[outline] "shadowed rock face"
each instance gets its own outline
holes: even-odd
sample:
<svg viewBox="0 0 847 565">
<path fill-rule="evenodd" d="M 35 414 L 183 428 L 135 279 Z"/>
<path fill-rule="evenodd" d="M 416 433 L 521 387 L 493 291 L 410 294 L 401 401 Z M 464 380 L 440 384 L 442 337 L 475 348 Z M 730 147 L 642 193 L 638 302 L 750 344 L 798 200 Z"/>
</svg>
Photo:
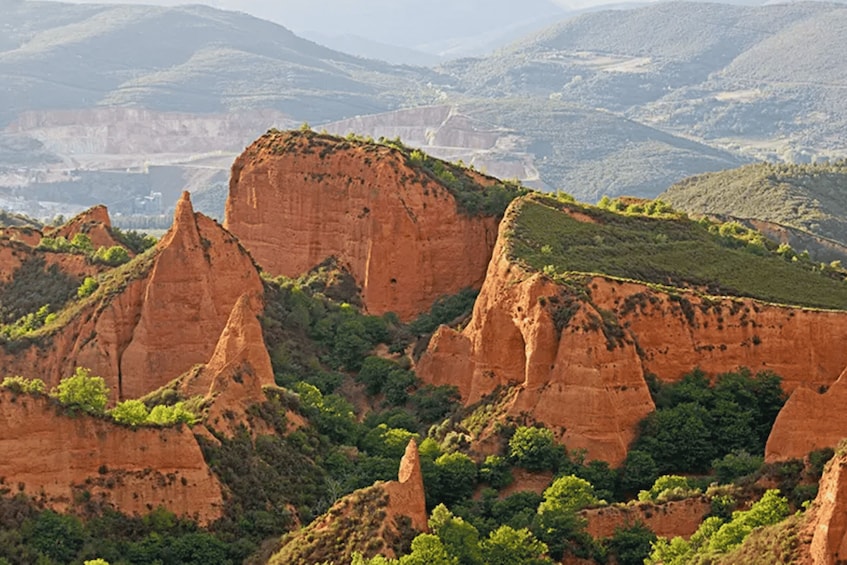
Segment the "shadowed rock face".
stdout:
<svg viewBox="0 0 847 565">
<path fill-rule="evenodd" d="M 517 386 L 507 411 L 515 415 L 525 414 L 549 426 L 566 428 L 562 440 L 571 449 L 586 448 L 589 459 L 602 459 L 614 465 L 622 463 L 639 421 L 654 409 L 644 378 L 648 371 L 669 382 L 698 367 L 711 374 L 736 370 L 741 365 L 754 371 L 771 370 L 783 377 L 783 387 L 789 393 L 799 386 L 815 387 L 831 385 L 847 363 L 847 349 L 832 346 L 847 340 L 847 314 L 767 305 L 750 300 L 704 300 L 693 294 L 685 294 L 685 302 L 644 285 L 595 277 L 586 282 L 591 301 L 579 301 L 560 332 L 551 314 L 569 298 L 568 291 L 538 273 L 528 272 L 509 259 L 508 224 L 505 220 L 471 320 L 461 333 L 445 327 L 439 328 L 415 370 L 426 383 L 456 385 L 468 405 L 491 393 L 498 385 Z M 609 339 L 604 318 L 614 315 L 620 339 Z"/>
<path fill-rule="evenodd" d="M 208 468 L 191 430 L 187 426 L 165 429 L 133 429 L 117 425 L 110 421 L 85 415 L 67 416 L 46 397 L 17 396 L 7 391 L 0 391 L 0 474 L 8 484 L 23 484 L 26 492 L 33 496 L 43 495 L 48 506 L 61 510 L 69 509 L 82 490 L 88 490 L 93 501 L 102 502 L 128 514 L 145 514 L 159 506 L 164 506 L 178 515 L 197 518 L 203 525 L 221 516 L 223 505 L 221 485 Z"/>
<path fill-rule="evenodd" d="M 112 399 L 137 398 L 169 382 L 194 366 L 209 360 L 238 298 L 244 293 L 258 298 L 262 292 L 262 284 L 257 270 L 249 255 L 231 234 L 207 217 L 194 213 L 187 192 L 177 206 L 173 227 L 141 263 L 125 266 L 136 269 L 116 291 L 97 294 L 63 327 L 39 343 L 16 353 L 0 353 L 0 361 L 7 372 L 41 378 L 50 386 L 72 373 L 76 366 L 84 366 L 105 379 L 112 392 Z"/>
<path fill-rule="evenodd" d="M 203 395 L 213 403 L 206 418 L 212 427 L 222 431 L 233 431 L 246 420 L 246 412 L 249 407 L 264 400 L 263 387 L 276 385 L 269 355 L 264 345 L 262 329 L 256 314 L 257 302 L 256 298 L 244 293 L 237 301 L 228 319 L 209 362 L 181 383 L 181 390 L 186 397 Z"/>
<path fill-rule="evenodd" d="M 819 492 L 811 507 L 806 511 L 805 524 L 801 533 L 801 538 L 811 538 L 810 545 L 801 545 L 800 564 L 833 565 L 844 563 L 847 558 L 847 457 L 842 453 L 835 456 L 828 464 L 819 484 Z"/>
<path fill-rule="evenodd" d="M 776 418 L 766 445 L 765 458 L 767 462 L 806 457 L 812 451 L 828 447 L 835 447 L 847 434 L 847 417 L 843 409 L 847 404 L 847 369 L 841 375 L 825 392 L 807 387 L 798 387 L 790 397 Z"/>
<path fill-rule="evenodd" d="M 364 305 L 373 315 L 392 311 L 407 320 L 429 309 L 436 299 L 468 287 L 480 288 L 496 237 L 497 219 L 492 217 L 469 217 L 458 213 L 455 198 L 433 178 L 411 167 L 402 153 L 392 148 L 306 133 L 267 134 L 246 150 L 234 163 L 224 225 L 235 234 L 264 270 L 274 275 L 299 276 L 332 255 L 351 273 L 361 289 Z M 480 184 L 491 184 L 495 180 L 471 172 Z"/>
</svg>

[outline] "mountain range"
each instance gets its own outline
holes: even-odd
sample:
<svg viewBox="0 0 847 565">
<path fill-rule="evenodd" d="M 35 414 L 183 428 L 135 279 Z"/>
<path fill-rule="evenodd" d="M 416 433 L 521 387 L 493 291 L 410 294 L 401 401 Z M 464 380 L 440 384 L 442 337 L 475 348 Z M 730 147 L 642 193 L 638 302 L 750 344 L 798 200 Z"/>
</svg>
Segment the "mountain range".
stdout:
<svg viewBox="0 0 847 565">
<path fill-rule="evenodd" d="M 481 169 L 547 190 L 562 189 L 585 201 L 623 194 L 651 197 L 689 175 L 732 168 L 754 159 L 807 161 L 843 155 L 839 134 L 847 121 L 843 90 L 847 67 L 838 55 L 847 26 L 837 25 L 847 14 L 843 4 L 817 2 L 756 7 L 698 3 L 664 3 L 635 8 L 591 12 L 567 19 L 485 55 L 452 60 L 435 67 L 399 65 L 347 55 L 298 36 L 285 27 L 244 14 L 202 6 L 162 7 L 127 5 L 97 5 L 5 0 L 0 6 L 5 17 L 0 45 L 0 125 L 0 206 L 42 217 L 73 213 L 96 202 L 109 201 L 119 225 L 133 214 L 166 216 L 184 187 L 200 194 L 212 190 L 206 210 L 220 217 L 226 170 L 245 143 L 270 127 L 289 127 L 306 121 L 316 129 L 378 137 L 397 137 L 442 157 L 460 159 Z M 502 24 L 507 7 L 487 14 L 465 15 L 431 26 L 435 43 L 460 33 L 466 25 L 467 37 Z M 567 16 L 558 5 L 539 0 L 528 11 L 534 18 L 511 18 L 517 27 Z M 408 39 L 403 45 L 416 49 L 411 32 L 401 26 L 376 42 Z M 327 14 L 328 23 L 350 16 L 348 9 Z M 436 19 L 437 10 L 426 10 L 416 25 Z M 112 184 L 117 194 L 103 197 L 99 188 Z"/>
</svg>

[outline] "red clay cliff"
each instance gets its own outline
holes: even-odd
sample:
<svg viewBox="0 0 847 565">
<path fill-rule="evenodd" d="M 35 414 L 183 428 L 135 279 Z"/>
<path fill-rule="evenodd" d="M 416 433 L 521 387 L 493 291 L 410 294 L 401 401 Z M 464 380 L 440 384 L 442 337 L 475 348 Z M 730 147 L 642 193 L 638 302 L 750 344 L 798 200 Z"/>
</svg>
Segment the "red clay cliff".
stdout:
<svg viewBox="0 0 847 565">
<path fill-rule="evenodd" d="M 392 311 L 405 321 L 427 310 L 438 297 L 456 293 L 466 287 L 480 288 L 496 237 L 497 219 L 489 216 L 469 216 L 461 214 L 451 193 L 431 176 L 412 166 L 406 156 L 395 148 L 304 132 L 269 133 L 251 146 L 234 162 L 224 225 L 235 234 L 264 270 L 274 275 L 299 276 L 331 256 L 353 276 L 360 288 L 365 308 L 374 315 Z M 482 185 L 493 184 L 497 180 L 469 171 L 470 178 Z"/>
<path fill-rule="evenodd" d="M 800 385 L 814 388 L 831 385 L 847 364 L 847 348 L 831 346 L 847 340 L 847 313 L 773 306 L 746 299 L 703 299 L 695 294 L 682 291 L 689 307 L 684 309 L 679 299 L 642 284 L 592 277 L 585 283 L 590 300 L 577 299 L 567 287 L 557 285 L 542 274 L 527 271 L 509 258 L 509 217 L 520 201 L 515 202 L 501 225 L 500 235 L 470 322 L 461 333 L 443 326 L 437 331 L 416 370 L 426 383 L 457 385 L 465 403 L 473 403 L 503 384 L 519 387 L 507 411 L 516 416 L 526 415 L 551 427 L 564 427 L 563 442 L 571 449 L 587 449 L 588 459 L 601 459 L 616 465 L 623 461 L 639 421 L 654 409 L 644 378 L 649 371 L 665 381 L 674 381 L 698 366 L 711 375 L 747 366 L 754 371 L 771 370 L 783 376 L 783 386 L 789 393 Z M 575 310 L 565 326 L 558 332 L 549 306 L 570 302 Z M 604 319 L 613 314 L 617 339 L 604 334 Z"/>
</svg>

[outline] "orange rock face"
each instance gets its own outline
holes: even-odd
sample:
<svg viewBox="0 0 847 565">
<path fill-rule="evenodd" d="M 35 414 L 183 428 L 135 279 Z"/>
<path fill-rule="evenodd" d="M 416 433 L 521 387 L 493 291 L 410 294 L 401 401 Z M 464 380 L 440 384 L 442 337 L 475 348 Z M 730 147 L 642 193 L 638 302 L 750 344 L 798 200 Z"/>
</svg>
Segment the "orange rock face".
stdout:
<svg viewBox="0 0 847 565">
<path fill-rule="evenodd" d="M 680 537 L 687 539 L 697 530 L 704 519 L 711 512 L 711 503 L 703 496 L 677 501 L 670 501 L 663 504 L 644 503 L 622 506 L 610 506 L 583 510 L 578 514 L 587 521 L 586 532 L 594 538 L 607 538 L 613 536 L 617 528 L 628 527 L 640 522 L 658 536 L 667 538 Z"/>
<path fill-rule="evenodd" d="M 362 290 L 362 299 L 368 311 L 378 315 L 392 310 L 406 320 L 428 310 L 438 297 L 454 294 L 466 287 L 480 288 L 496 237 L 497 219 L 490 217 L 468 217 L 458 213 L 454 197 L 431 177 L 410 166 L 399 150 L 301 133 L 267 135 L 252 145 L 233 165 L 225 226 L 236 235 L 265 271 L 275 275 L 298 276 L 333 255 L 352 275 Z M 477 182 L 490 185 L 495 180 L 476 174 Z"/>
<path fill-rule="evenodd" d="M 412 527 L 419 532 L 424 532 L 428 531 L 424 485 L 417 444 L 415 440 L 411 440 L 406 449 L 400 464 L 397 482 L 389 482 L 384 485 L 389 497 L 389 504 L 386 512 L 389 516 L 394 517 L 402 515 L 410 518 Z"/>
<path fill-rule="evenodd" d="M 234 430 L 237 425 L 244 423 L 247 408 L 264 400 L 263 387 L 275 384 L 270 358 L 264 344 L 262 330 L 256 314 L 255 298 L 245 293 L 237 301 L 222 332 L 209 362 L 183 383 L 182 390 L 185 396 L 203 395 L 213 402 L 207 419 L 214 428 Z"/>
<path fill-rule="evenodd" d="M 51 386 L 72 373 L 76 366 L 85 366 L 106 380 L 114 400 L 139 397 L 162 386 L 197 365 L 207 362 L 211 357 L 234 306 L 242 294 L 258 297 L 262 292 L 261 278 L 249 255 L 230 234 L 209 218 L 193 212 L 189 198 L 185 193 L 177 208 L 174 225 L 150 256 L 142 257 L 143 264 L 126 266 L 138 268 L 139 273 L 122 285 L 117 293 L 97 293 L 64 327 L 38 344 L 13 353 L 0 353 L 0 366 L 6 372 L 41 378 Z"/>
<path fill-rule="evenodd" d="M 7 391 L 0 391 L 0 472 L 7 485 L 23 484 L 26 492 L 34 496 L 43 494 L 49 506 L 62 511 L 72 507 L 76 496 L 87 490 L 93 500 L 104 502 L 127 514 L 145 514 L 161 505 L 180 515 L 195 518 L 205 524 L 219 517 L 223 506 L 221 485 L 207 467 L 195 438 L 187 427 L 163 429 L 132 429 L 86 415 L 67 416 L 47 398 L 13 394 Z"/>
<path fill-rule="evenodd" d="M 813 504 L 806 513 L 806 522 L 803 533 L 811 536 L 811 543 L 808 547 L 808 554 L 801 555 L 802 562 L 817 565 L 835 565 L 847 562 L 847 458 L 842 454 L 834 457 L 828 465 L 820 481 L 818 494 Z"/>
<path fill-rule="evenodd" d="M 204 363 L 211 357 L 219 337 L 236 302 L 243 293 L 261 296 L 262 286 L 258 273 L 249 256 L 232 236 L 206 216 L 194 213 L 187 192 L 177 204 L 173 227 L 159 243 L 159 253 L 146 284 L 136 327 L 120 361 L 121 392 L 124 397 L 137 397 L 166 383 L 197 363 Z"/>
<path fill-rule="evenodd" d="M 767 441 L 765 452 L 765 461 L 770 462 L 795 458 L 804 458 L 809 452 L 827 447 L 835 447 L 843 438 L 847 437 L 847 415 L 842 411 L 847 402 L 847 369 L 825 393 L 805 387 L 798 387 L 790 397 L 778 415 Z"/>
<path fill-rule="evenodd" d="M 94 248 L 104 247 L 109 248 L 120 244 L 111 232 L 111 223 L 106 206 L 97 205 L 79 214 L 60 227 L 45 230 L 44 237 L 63 237 L 70 242 L 76 234 L 83 234 L 89 237 Z"/>
<path fill-rule="evenodd" d="M 519 387 L 509 411 L 515 415 L 527 415 L 549 426 L 564 428 L 563 440 L 570 449 L 585 448 L 590 459 L 603 459 L 615 466 L 623 461 L 639 420 L 655 409 L 643 378 L 649 372 L 671 382 L 698 366 L 711 375 L 747 366 L 754 371 L 771 370 L 783 376 L 783 386 L 789 393 L 799 386 L 831 386 L 847 363 L 847 348 L 835 348 L 831 345 L 847 340 L 847 313 L 807 310 L 766 305 L 750 300 L 705 300 L 690 292 L 672 296 L 643 285 L 595 277 L 588 280 L 586 289 L 591 299 L 584 300 L 540 274 L 527 272 L 509 259 L 508 226 L 505 220 L 472 319 L 461 334 L 443 326 L 437 331 L 416 370 L 426 383 L 457 385 L 466 404 L 475 402 L 501 385 Z M 560 316 L 560 331 L 551 313 L 558 311 Z"/>
</svg>

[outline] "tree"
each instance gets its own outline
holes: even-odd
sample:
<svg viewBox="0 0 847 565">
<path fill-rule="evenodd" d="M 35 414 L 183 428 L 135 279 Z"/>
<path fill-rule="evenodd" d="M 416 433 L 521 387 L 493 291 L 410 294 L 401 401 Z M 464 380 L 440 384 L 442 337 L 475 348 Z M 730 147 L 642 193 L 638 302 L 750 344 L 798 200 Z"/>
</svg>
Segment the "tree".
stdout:
<svg viewBox="0 0 847 565">
<path fill-rule="evenodd" d="M 95 291 L 96 291 L 99 285 L 97 281 L 94 277 L 86 277 L 81 285 L 77 288 L 77 297 L 82 298 L 86 297 L 90 295 Z"/>
<path fill-rule="evenodd" d="M 556 479 L 543 493 L 544 500 L 539 506 L 539 514 L 548 511 L 561 509 L 575 512 L 584 508 L 601 502 L 596 496 L 593 486 L 587 481 L 573 475 L 568 475 Z"/>
<path fill-rule="evenodd" d="M 72 409 L 77 409 L 94 414 L 102 414 L 108 401 L 109 390 L 104 381 L 101 377 L 91 376 L 88 369 L 78 366 L 73 376 L 61 380 L 57 388 L 51 392 L 51 396 L 57 398 L 60 403 Z"/>
<path fill-rule="evenodd" d="M 526 528 L 516 530 L 507 525 L 504 525 L 490 533 L 489 538 L 482 541 L 481 546 L 483 562 L 487 565 L 538 565 L 553 564 L 550 560 L 542 556 L 548 551 L 547 545 L 540 541 Z"/>
<path fill-rule="evenodd" d="M 786 498 L 780 496 L 779 489 L 770 489 L 747 511 L 735 511 L 731 521 L 723 525 L 711 536 L 708 546 L 711 551 L 722 553 L 728 552 L 741 544 L 750 532 L 757 527 L 775 524 L 785 518 L 789 513 L 789 506 Z"/>
<path fill-rule="evenodd" d="M 412 551 L 409 555 L 403 556 L 399 561 L 400 565 L 460 565 L 458 559 L 448 553 L 444 545 L 438 536 L 430 534 L 420 534 L 413 540 L 411 545 Z"/>
<path fill-rule="evenodd" d="M 557 444 L 551 430 L 543 428 L 520 426 L 509 441 L 509 456 L 516 464 L 530 471 L 539 471 L 557 468 L 560 463 L 566 456 L 563 448 Z"/>
<path fill-rule="evenodd" d="M 639 521 L 636 525 L 625 528 L 617 528 L 612 537 L 606 543 L 608 550 L 616 556 L 618 565 L 643 565 L 644 561 L 651 553 L 652 545 L 657 539 L 656 534 Z"/>
<path fill-rule="evenodd" d="M 654 482 L 658 475 L 658 469 L 656 464 L 651 455 L 645 451 L 635 449 L 631 449 L 627 455 L 621 470 L 620 479 L 620 489 L 625 493 L 634 493 L 642 489 L 647 488 Z"/>
<path fill-rule="evenodd" d="M 434 499 L 449 505 L 470 497 L 476 484 L 477 472 L 476 465 L 470 457 L 460 452 L 442 454 L 435 460 L 436 476 L 436 492 L 432 494 Z"/>
</svg>

